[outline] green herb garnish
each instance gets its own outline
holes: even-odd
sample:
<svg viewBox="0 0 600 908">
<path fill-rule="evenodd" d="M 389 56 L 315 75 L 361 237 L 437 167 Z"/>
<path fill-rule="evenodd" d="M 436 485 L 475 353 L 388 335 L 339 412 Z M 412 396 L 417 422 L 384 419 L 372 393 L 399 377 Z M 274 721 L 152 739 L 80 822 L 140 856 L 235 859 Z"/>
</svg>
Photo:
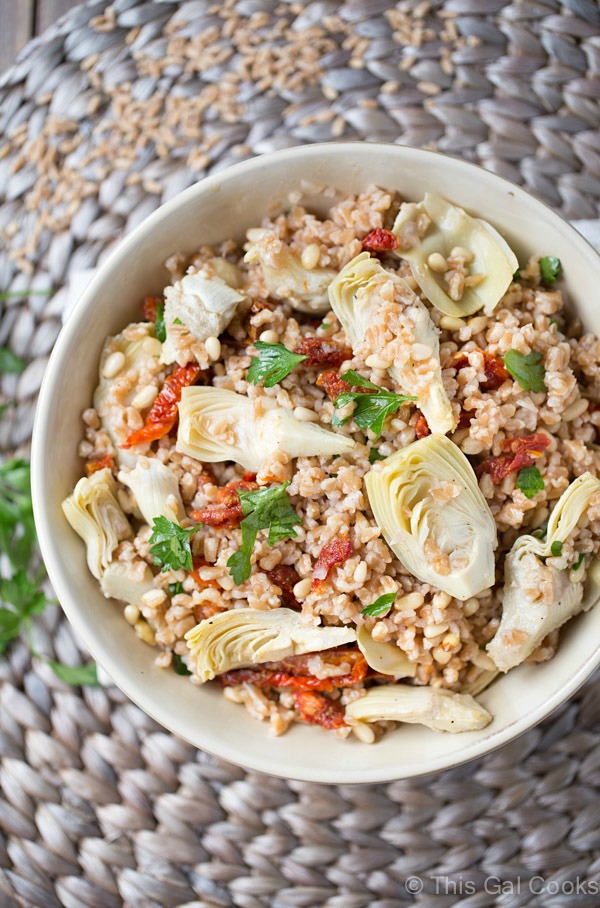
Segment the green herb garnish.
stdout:
<svg viewBox="0 0 600 908">
<path fill-rule="evenodd" d="M 331 324 L 324 321 L 323 321 L 320 326 L 322 328 L 327 329 L 331 327 Z"/>
<path fill-rule="evenodd" d="M 265 529 L 269 531 L 268 544 L 272 546 L 283 539 L 297 537 L 295 526 L 300 524 L 301 520 L 291 504 L 286 491 L 290 483 L 287 481 L 280 485 L 253 491 L 238 490 L 244 516 L 240 525 L 242 532 L 242 542 L 239 550 L 230 557 L 227 563 L 236 585 L 240 585 L 251 575 L 251 557 L 258 532 Z"/>
<path fill-rule="evenodd" d="M 563 542 L 559 540 L 555 540 L 551 545 L 551 555 L 554 557 L 560 557 L 562 554 Z"/>
<path fill-rule="evenodd" d="M 504 363 L 508 371 L 524 390 L 536 392 L 546 392 L 547 388 L 544 382 L 545 370 L 542 353 L 532 350 L 527 356 L 515 350 L 509 350 L 504 356 Z"/>
<path fill-rule="evenodd" d="M 173 324 L 181 325 L 185 325 L 179 317 L 175 317 L 173 321 Z"/>
<path fill-rule="evenodd" d="M 165 304 L 160 302 L 156 304 L 155 329 L 156 338 L 163 343 L 166 341 L 166 327 L 164 319 L 164 314 Z"/>
<path fill-rule="evenodd" d="M 580 568 L 587 553 L 583 552 L 581 553 L 580 553 L 579 557 L 576 563 L 572 566 L 571 570 L 575 572 Z"/>
<path fill-rule="evenodd" d="M 272 344 L 257 340 L 254 344 L 259 353 L 251 361 L 247 377 L 249 382 L 256 384 L 263 381 L 265 388 L 270 388 L 277 384 L 293 371 L 296 365 L 308 358 L 304 355 L 296 354 L 280 343 Z"/>
<path fill-rule="evenodd" d="M 183 585 L 180 581 L 175 583 L 172 583 L 168 585 L 167 589 L 170 596 L 174 596 L 183 593 Z"/>
<path fill-rule="evenodd" d="M 46 660 L 60 680 L 72 686 L 99 686 L 96 663 L 91 663 L 87 665 L 74 667 L 61 664 L 53 660 Z"/>
<path fill-rule="evenodd" d="M 537 493 L 545 488 L 544 480 L 537 466 L 529 466 L 521 469 L 518 474 L 516 486 L 529 499 L 533 498 Z"/>
<path fill-rule="evenodd" d="M 0 373 L 11 373 L 15 374 L 20 373 L 25 369 L 25 362 L 18 356 L 8 348 L 0 348 Z"/>
<path fill-rule="evenodd" d="M 542 281 L 546 284 L 553 284 L 559 277 L 562 270 L 561 262 L 559 258 L 554 256 L 544 256 L 539 261 L 540 272 Z"/>
<path fill-rule="evenodd" d="M 161 515 L 153 520 L 153 530 L 150 540 L 151 545 L 150 552 L 154 557 L 154 564 L 162 566 L 163 571 L 170 569 L 177 570 L 181 568 L 191 571 L 193 568 L 190 538 L 196 531 L 196 527 L 185 529 Z"/>
<path fill-rule="evenodd" d="M 190 671 L 180 655 L 176 654 L 174 656 L 174 667 L 177 675 L 188 676 L 193 673 Z"/>
<path fill-rule="evenodd" d="M 559 322 L 557 318 L 556 317 L 552 317 L 549 321 L 550 325 L 554 325 L 558 327 L 559 327 Z"/>
<path fill-rule="evenodd" d="M 361 614 L 365 616 L 379 616 L 389 611 L 396 598 L 397 593 L 389 593 L 379 597 L 371 604 L 361 610 Z"/>
<path fill-rule="evenodd" d="M 370 463 L 372 464 L 378 461 L 381 461 L 385 459 L 384 455 L 380 454 L 379 449 L 375 447 L 370 447 L 368 458 Z"/>
<path fill-rule="evenodd" d="M 381 433 L 385 420 L 388 416 L 393 415 L 406 401 L 415 401 L 417 397 L 394 393 L 380 387 L 366 379 L 354 370 L 350 370 L 340 377 L 354 387 L 367 389 L 366 393 L 357 391 L 343 392 L 336 400 L 334 404 L 335 409 L 341 409 L 353 400 L 356 406 L 352 416 L 340 420 L 338 416 L 332 423 L 336 425 L 344 425 L 351 417 L 362 430 L 372 429 L 377 439 Z"/>
<path fill-rule="evenodd" d="M 512 277 L 513 282 L 517 282 L 521 280 L 521 273 L 520 268 L 517 268 L 513 275 L 513 279 Z"/>
</svg>

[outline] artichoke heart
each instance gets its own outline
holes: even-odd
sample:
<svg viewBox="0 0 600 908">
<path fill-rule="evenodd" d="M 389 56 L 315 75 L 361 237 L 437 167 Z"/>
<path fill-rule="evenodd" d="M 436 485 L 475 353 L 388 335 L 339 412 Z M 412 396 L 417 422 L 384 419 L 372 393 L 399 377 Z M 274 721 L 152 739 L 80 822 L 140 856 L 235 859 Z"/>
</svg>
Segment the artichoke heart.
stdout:
<svg viewBox="0 0 600 908">
<path fill-rule="evenodd" d="M 258 472 L 265 461 L 279 451 L 291 457 L 321 455 L 338 455 L 348 452 L 356 445 L 352 439 L 314 424 L 297 420 L 290 410 L 278 407 L 272 398 L 264 397 L 252 400 L 228 390 L 205 386 L 183 388 L 179 408 L 180 419 L 176 449 L 202 462 L 210 463 L 232 460 L 252 472 Z"/>
<path fill-rule="evenodd" d="M 274 232 L 266 230 L 258 240 L 250 244 L 244 259 L 246 263 L 259 262 L 268 293 L 276 298 L 289 301 L 293 308 L 306 313 L 323 314 L 327 312 L 329 307 L 327 292 L 329 284 L 336 276 L 336 272 L 329 268 L 320 268 L 306 269 L 299 258 Z"/>
<path fill-rule="evenodd" d="M 140 607 L 142 603 L 142 596 L 154 588 L 153 573 L 149 566 L 142 559 L 129 563 L 113 562 L 107 566 L 103 573 L 100 583 L 101 589 L 106 598 L 111 598 Z"/>
<path fill-rule="evenodd" d="M 482 729 L 491 722 L 492 717 L 488 711 L 474 700 L 473 696 L 453 692 L 446 689 L 395 684 L 372 687 L 363 698 L 352 701 L 346 708 L 346 717 L 363 722 L 390 721 L 424 725 L 434 730 L 456 733 Z"/>
<path fill-rule="evenodd" d="M 558 500 L 549 519 L 545 541 L 530 535 L 518 537 L 506 558 L 501 622 L 496 634 L 486 648 L 499 671 L 505 672 L 518 665 L 528 658 L 550 632 L 557 629 L 575 615 L 592 607 L 598 599 L 597 595 L 584 598 L 584 585 L 573 572 L 567 569 L 566 556 L 556 566 L 545 563 L 545 559 L 552 557 L 556 561 L 553 553 L 576 529 L 592 498 L 600 492 L 600 481 L 587 472 L 573 481 Z"/>
<path fill-rule="evenodd" d="M 225 672 L 270 661 L 279 661 L 290 656 L 318 652 L 354 642 L 356 635 L 354 629 L 343 627 L 313 627 L 303 621 L 298 613 L 283 607 L 268 611 L 261 611 L 250 608 L 233 609 L 204 620 L 187 633 L 185 637 L 191 656 L 191 666 L 203 683 Z"/>
<path fill-rule="evenodd" d="M 169 467 L 156 458 L 151 458 L 144 456 L 138 456 L 135 468 L 131 470 L 121 470 L 118 475 L 119 481 L 130 488 L 144 520 L 151 527 L 155 517 L 163 516 L 170 521 L 180 523 L 185 514 L 177 477 Z"/>
<path fill-rule="evenodd" d="M 468 460 L 456 445 L 443 435 L 431 435 L 412 444 L 373 466 L 364 479 L 373 514 L 389 546 L 408 570 L 421 581 L 429 583 L 459 600 L 465 600 L 492 586 L 495 578 L 494 551 L 497 545 L 496 526 L 488 505 L 479 488 L 476 477 Z"/>
<path fill-rule="evenodd" d="M 416 675 L 417 667 L 416 663 L 410 661 L 406 655 L 399 647 L 392 643 L 375 641 L 364 625 L 357 629 L 356 636 L 357 644 L 368 664 L 374 671 L 397 678 L 402 677 L 412 677 Z"/>
<path fill-rule="evenodd" d="M 88 568 L 95 578 L 100 579 L 104 571 L 111 562 L 115 549 L 122 540 L 132 538 L 133 534 L 131 527 L 116 498 L 116 484 L 109 469 L 104 468 L 78 481 L 73 492 L 62 503 L 62 509 L 70 525 L 86 544 Z"/>
<path fill-rule="evenodd" d="M 486 315 L 491 315 L 511 283 L 518 266 L 517 258 L 501 235 L 487 222 L 471 217 L 463 209 L 432 193 L 426 193 L 423 201 L 416 203 L 403 203 L 392 230 L 400 239 L 399 255 L 410 263 L 414 277 L 425 296 L 439 311 L 449 316 L 464 317 L 483 309 Z M 466 284 L 460 300 L 451 298 L 443 274 L 439 274 L 430 267 L 429 256 L 437 253 L 445 258 L 456 246 L 465 249 L 473 256 L 467 266 L 472 276 L 477 278 L 471 287 Z M 424 234 L 418 227 L 418 221 L 430 222 Z"/>
<path fill-rule="evenodd" d="M 134 323 L 129 325 L 119 334 L 106 340 L 100 357 L 99 382 L 94 394 L 93 404 L 103 426 L 116 450 L 116 459 L 120 466 L 135 467 L 136 457 L 120 447 L 126 440 L 131 431 L 126 416 L 127 409 L 132 406 L 138 393 L 153 386 L 158 390 L 161 385 L 164 368 L 159 361 L 161 344 L 154 336 L 154 326 L 149 323 Z"/>
<path fill-rule="evenodd" d="M 396 274 L 386 271 L 378 260 L 364 251 L 346 265 L 329 287 L 330 304 L 345 331 L 354 353 L 366 358 L 373 353 L 390 363 L 389 374 L 405 393 L 417 396 L 418 404 L 432 431 L 444 434 L 455 429 L 456 421 L 442 379 L 438 333 L 426 307 L 403 279 Z"/>
<path fill-rule="evenodd" d="M 173 285 L 165 288 L 165 301 L 164 318 L 166 333 L 166 339 L 162 347 L 161 362 L 168 364 L 174 363 L 177 359 L 177 342 L 180 336 L 192 335 L 195 340 L 201 342 L 212 336 L 217 337 L 225 330 L 234 317 L 239 303 L 244 300 L 244 296 L 217 274 L 214 267 L 187 274 Z M 222 274 L 227 274 L 223 266 L 218 266 Z"/>
</svg>

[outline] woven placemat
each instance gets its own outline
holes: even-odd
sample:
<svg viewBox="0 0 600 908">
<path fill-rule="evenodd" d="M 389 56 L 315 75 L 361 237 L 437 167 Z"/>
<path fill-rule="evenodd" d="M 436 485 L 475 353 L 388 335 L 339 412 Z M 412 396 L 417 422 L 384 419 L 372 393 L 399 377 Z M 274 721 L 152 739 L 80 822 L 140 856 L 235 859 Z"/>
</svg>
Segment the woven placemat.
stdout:
<svg viewBox="0 0 600 908">
<path fill-rule="evenodd" d="M 0 82 L 0 288 L 24 293 L 5 304 L 0 327 L 0 346 L 8 345 L 30 363 L 21 375 L 1 378 L 2 392 L 17 401 L 0 424 L 0 450 L 27 454 L 36 395 L 59 327 L 68 276 L 97 263 L 112 245 L 154 208 L 205 174 L 255 154 L 306 142 L 359 138 L 428 146 L 473 160 L 529 188 L 569 217 L 596 217 L 600 198 L 600 12 L 594 0 L 426 0 L 391 3 L 381 0 L 294 2 L 243 0 L 173 2 L 120 0 L 79 6 L 25 49 Z M 162 730 L 113 687 L 69 689 L 18 642 L 0 664 L 0 905 L 81 908 L 188 906 L 260 908 L 399 908 L 403 906 L 597 906 L 600 865 L 600 681 L 591 681 L 579 695 L 540 727 L 484 760 L 433 777 L 378 786 L 321 786 L 260 777 L 214 760 Z M 37 649 L 70 664 L 86 659 L 57 609 L 50 609 L 36 624 Z M 38 292 L 51 287 L 59 292 L 49 298 Z"/>
</svg>

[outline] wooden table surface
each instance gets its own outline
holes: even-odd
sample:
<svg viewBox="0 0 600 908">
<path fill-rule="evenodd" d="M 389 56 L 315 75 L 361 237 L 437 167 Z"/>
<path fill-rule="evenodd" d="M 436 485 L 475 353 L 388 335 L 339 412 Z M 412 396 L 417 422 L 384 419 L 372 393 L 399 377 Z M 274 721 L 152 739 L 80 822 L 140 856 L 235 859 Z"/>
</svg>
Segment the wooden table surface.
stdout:
<svg viewBox="0 0 600 908">
<path fill-rule="evenodd" d="M 0 72 L 5 70 L 14 60 L 17 54 L 30 38 L 42 32 L 57 19 L 77 4 L 82 0 L 0 0 Z"/>
</svg>

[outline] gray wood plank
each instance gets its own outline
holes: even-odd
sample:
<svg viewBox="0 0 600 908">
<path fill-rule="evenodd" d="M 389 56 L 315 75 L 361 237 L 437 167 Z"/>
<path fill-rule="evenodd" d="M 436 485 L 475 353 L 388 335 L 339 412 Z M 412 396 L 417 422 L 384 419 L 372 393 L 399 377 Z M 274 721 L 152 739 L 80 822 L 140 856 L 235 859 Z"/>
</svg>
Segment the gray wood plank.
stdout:
<svg viewBox="0 0 600 908">
<path fill-rule="evenodd" d="M 41 33 L 59 18 L 71 9 L 79 4 L 82 0 L 37 0 L 36 7 L 35 30 L 37 34 Z"/>
<path fill-rule="evenodd" d="M 34 23 L 34 0 L 0 0 L 0 72 L 4 70 L 11 65 L 18 52 L 32 36 Z"/>
</svg>

